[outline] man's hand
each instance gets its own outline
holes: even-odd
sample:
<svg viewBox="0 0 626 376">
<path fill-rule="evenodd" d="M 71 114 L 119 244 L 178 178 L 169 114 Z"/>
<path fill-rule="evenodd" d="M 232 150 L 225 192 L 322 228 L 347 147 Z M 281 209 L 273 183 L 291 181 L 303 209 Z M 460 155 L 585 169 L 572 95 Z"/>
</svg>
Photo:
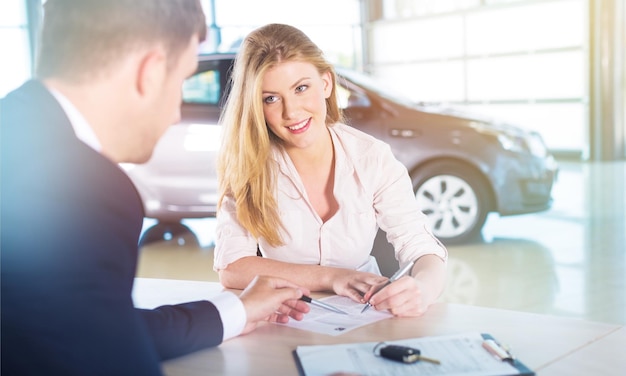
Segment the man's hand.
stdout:
<svg viewBox="0 0 626 376">
<path fill-rule="evenodd" d="M 245 308 L 247 316 L 247 322 L 242 334 L 252 331 L 260 321 L 265 321 L 285 323 L 291 318 L 298 320 L 302 320 L 304 314 L 309 312 L 310 308 L 305 302 L 298 300 L 304 294 L 310 294 L 308 290 L 281 278 L 264 276 L 256 276 L 248 285 L 239 296 Z"/>
</svg>

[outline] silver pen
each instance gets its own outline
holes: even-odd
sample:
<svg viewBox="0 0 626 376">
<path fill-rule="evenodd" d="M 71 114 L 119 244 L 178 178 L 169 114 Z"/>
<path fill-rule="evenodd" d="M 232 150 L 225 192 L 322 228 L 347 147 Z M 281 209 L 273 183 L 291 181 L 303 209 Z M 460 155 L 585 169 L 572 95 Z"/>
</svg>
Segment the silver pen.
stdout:
<svg viewBox="0 0 626 376">
<path fill-rule="evenodd" d="M 415 262 L 416 261 L 412 261 L 399 270 L 394 274 L 393 274 L 391 278 L 375 292 L 372 296 L 379 292 L 382 289 L 403 276 L 408 272 L 410 271 Z M 363 313 L 371 307 L 369 300 L 368 301 L 365 306 L 361 312 L 362 313 Z"/>
<path fill-rule="evenodd" d="M 344 314 L 348 314 L 348 313 L 338 308 L 331 305 L 315 299 L 313 299 L 308 296 L 304 295 L 298 300 L 301 300 L 309 303 L 315 306 L 317 306 L 336 313 Z"/>
</svg>

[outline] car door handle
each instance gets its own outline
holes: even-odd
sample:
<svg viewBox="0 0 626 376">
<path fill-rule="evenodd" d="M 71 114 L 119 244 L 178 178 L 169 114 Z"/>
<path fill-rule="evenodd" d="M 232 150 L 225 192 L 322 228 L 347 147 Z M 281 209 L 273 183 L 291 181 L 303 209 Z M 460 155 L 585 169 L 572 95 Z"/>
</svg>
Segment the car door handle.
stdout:
<svg viewBox="0 0 626 376">
<path fill-rule="evenodd" d="M 414 137 L 416 136 L 416 132 L 414 130 L 408 129 L 391 129 L 389 134 L 393 137 L 410 138 Z"/>
</svg>

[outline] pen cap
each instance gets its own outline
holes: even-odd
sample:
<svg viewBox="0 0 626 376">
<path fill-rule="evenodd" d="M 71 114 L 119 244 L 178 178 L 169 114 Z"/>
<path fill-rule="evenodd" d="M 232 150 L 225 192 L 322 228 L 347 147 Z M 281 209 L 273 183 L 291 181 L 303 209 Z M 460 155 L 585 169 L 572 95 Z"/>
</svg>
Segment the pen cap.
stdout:
<svg viewBox="0 0 626 376">
<path fill-rule="evenodd" d="M 495 341 L 491 339 L 486 339 L 483 343 L 483 347 L 486 349 L 492 354 L 502 360 L 511 359 L 511 355 L 504 349 Z"/>
</svg>

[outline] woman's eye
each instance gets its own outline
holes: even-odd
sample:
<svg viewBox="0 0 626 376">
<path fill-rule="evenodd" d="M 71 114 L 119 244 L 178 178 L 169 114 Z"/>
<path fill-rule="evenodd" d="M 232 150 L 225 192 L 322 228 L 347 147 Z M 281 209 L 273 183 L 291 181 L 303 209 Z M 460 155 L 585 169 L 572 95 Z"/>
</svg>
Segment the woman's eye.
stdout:
<svg viewBox="0 0 626 376">
<path fill-rule="evenodd" d="M 301 85 L 297 87 L 296 88 L 296 92 L 301 92 L 305 91 L 308 87 L 308 85 Z"/>
<path fill-rule="evenodd" d="M 277 101 L 277 97 L 275 96 L 268 96 L 264 98 L 264 103 L 270 104 L 275 102 Z"/>
</svg>

